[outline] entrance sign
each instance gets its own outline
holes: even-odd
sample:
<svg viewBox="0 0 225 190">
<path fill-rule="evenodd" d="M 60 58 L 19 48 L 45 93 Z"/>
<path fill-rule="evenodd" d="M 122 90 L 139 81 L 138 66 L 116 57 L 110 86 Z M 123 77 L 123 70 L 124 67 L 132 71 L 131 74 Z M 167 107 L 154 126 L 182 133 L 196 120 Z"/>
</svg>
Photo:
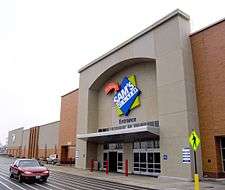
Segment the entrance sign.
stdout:
<svg viewBox="0 0 225 190">
<path fill-rule="evenodd" d="M 115 92 L 113 100 L 116 105 L 116 111 L 118 116 L 119 116 L 123 115 L 128 116 L 129 112 L 133 109 L 140 105 L 139 97 L 141 93 L 141 92 L 136 86 L 136 79 L 135 75 L 132 75 L 128 77 L 124 77 L 120 85 L 117 83 L 111 82 L 106 85 L 104 89 L 106 94 L 111 94 L 109 93 Z"/>
<path fill-rule="evenodd" d="M 182 163 L 190 163 L 191 161 L 190 148 L 183 148 L 182 151 Z"/>
<path fill-rule="evenodd" d="M 195 130 L 193 130 L 189 138 L 189 142 L 193 150 L 196 151 L 198 148 L 200 143 L 200 139 L 197 134 Z"/>
</svg>

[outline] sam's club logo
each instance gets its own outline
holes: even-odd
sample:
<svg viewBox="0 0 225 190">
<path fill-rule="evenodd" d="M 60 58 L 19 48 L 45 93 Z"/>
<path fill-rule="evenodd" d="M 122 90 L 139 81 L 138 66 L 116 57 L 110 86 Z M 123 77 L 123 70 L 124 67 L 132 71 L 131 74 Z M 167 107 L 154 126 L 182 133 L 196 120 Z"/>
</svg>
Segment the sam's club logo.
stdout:
<svg viewBox="0 0 225 190">
<path fill-rule="evenodd" d="M 115 82 L 111 82 L 106 85 L 104 89 L 106 94 L 115 93 L 114 96 L 113 100 L 116 106 L 116 111 L 118 116 L 124 115 L 127 116 L 131 110 L 135 108 L 140 105 L 140 97 L 141 92 L 136 86 L 136 79 L 135 75 L 131 75 L 128 77 L 124 77 L 120 85 L 119 84 Z"/>
</svg>

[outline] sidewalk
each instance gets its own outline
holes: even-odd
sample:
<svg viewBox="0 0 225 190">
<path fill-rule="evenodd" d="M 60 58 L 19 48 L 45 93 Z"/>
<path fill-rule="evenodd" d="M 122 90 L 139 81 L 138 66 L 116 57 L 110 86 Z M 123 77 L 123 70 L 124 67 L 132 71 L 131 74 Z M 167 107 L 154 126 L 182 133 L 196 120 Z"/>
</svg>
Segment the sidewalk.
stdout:
<svg viewBox="0 0 225 190">
<path fill-rule="evenodd" d="M 87 170 L 78 169 L 73 166 L 56 166 L 48 165 L 48 168 L 53 171 L 57 171 L 64 172 L 70 174 L 99 179 L 114 182 L 144 187 L 163 190 L 193 190 L 194 186 L 193 182 L 190 182 L 172 179 L 156 178 L 145 176 L 134 175 L 130 175 L 127 177 L 123 175 L 125 174 L 114 173 L 110 173 L 107 177 L 104 172 L 91 172 Z M 203 190 L 208 190 L 206 189 L 215 190 L 225 190 L 225 182 L 221 181 L 205 181 L 200 183 L 200 189 Z"/>
</svg>

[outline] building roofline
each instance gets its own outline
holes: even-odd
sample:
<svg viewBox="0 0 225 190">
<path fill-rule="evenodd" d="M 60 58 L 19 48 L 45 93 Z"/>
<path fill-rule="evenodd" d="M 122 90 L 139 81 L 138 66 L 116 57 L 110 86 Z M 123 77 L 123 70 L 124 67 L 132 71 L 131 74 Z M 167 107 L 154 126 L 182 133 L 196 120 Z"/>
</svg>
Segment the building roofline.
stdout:
<svg viewBox="0 0 225 190">
<path fill-rule="evenodd" d="M 12 132 L 18 130 L 24 129 L 24 127 L 18 127 L 20 128 L 13 129 L 8 132 Z"/>
<path fill-rule="evenodd" d="M 194 32 L 189 35 L 190 37 L 202 32 L 212 27 L 221 23 L 225 21 L 225 18 L 221 19 L 209 25 L 198 30 Z"/>
<path fill-rule="evenodd" d="M 78 73 L 80 73 L 87 69 L 96 63 L 107 57 L 113 53 L 117 51 L 125 46 L 139 38 L 145 34 L 151 31 L 164 23 L 169 20 L 178 15 L 182 17 L 187 20 L 191 20 L 190 19 L 189 15 L 178 9 L 175 10 L 164 17 L 148 27 L 135 35 L 119 45 L 112 49 L 108 52 L 104 54 L 98 58 L 94 60 L 88 64 L 84 66 L 78 70 Z"/>
<path fill-rule="evenodd" d="M 66 96 L 74 92 L 79 90 L 79 88 L 76 89 L 71 91 L 61 96 L 62 97 Z"/>
<path fill-rule="evenodd" d="M 60 121 L 59 119 L 58 121 L 50 122 L 42 125 L 36 126 L 39 127 L 43 127 L 47 125 L 55 123 L 59 123 Z"/>
</svg>

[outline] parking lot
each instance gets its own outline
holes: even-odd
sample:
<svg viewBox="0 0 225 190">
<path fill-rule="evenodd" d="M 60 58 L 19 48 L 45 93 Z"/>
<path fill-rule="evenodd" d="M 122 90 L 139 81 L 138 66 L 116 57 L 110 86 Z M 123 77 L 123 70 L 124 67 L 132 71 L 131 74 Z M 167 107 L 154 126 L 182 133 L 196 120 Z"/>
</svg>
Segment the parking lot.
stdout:
<svg viewBox="0 0 225 190">
<path fill-rule="evenodd" d="M 3 190 L 58 190 L 129 190 L 151 190 L 148 188 L 138 187 L 134 186 L 117 183 L 96 179 L 85 177 L 70 174 L 61 172 L 54 171 L 50 171 L 50 177 L 49 177 L 47 182 L 45 183 L 27 183 L 23 182 L 21 185 L 16 179 L 10 179 L 9 176 L 9 168 L 10 164 L 15 160 L 4 156 L 0 156 L 0 189 Z"/>
</svg>

